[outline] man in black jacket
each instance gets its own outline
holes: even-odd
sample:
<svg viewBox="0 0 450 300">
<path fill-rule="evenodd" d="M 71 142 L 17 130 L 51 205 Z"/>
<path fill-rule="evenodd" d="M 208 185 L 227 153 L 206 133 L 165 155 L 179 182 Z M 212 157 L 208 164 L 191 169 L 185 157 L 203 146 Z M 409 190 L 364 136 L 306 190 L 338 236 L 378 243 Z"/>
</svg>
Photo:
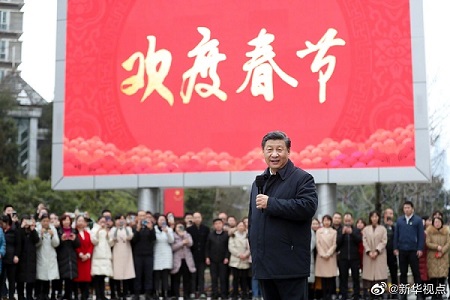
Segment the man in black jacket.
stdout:
<svg viewBox="0 0 450 300">
<path fill-rule="evenodd" d="M 195 264 L 196 269 L 196 273 L 192 277 L 192 285 L 191 290 L 193 293 L 197 291 L 201 299 L 206 299 L 205 288 L 205 275 L 206 263 L 205 261 L 206 257 L 205 253 L 206 241 L 208 237 L 210 231 L 208 227 L 202 224 L 202 216 L 200 212 L 195 212 L 193 215 L 193 225 L 187 228 L 187 232 L 192 236 L 193 244 L 191 248 Z M 191 298 L 194 298 L 194 295 L 191 295 Z"/>
<path fill-rule="evenodd" d="M 335 212 L 332 217 L 332 227 L 338 232 L 342 230 L 342 214 L 339 212 Z M 337 289 L 336 280 L 332 280 L 331 283 L 331 288 L 333 297 L 337 297 L 336 296 Z M 337 266 L 339 270 L 339 253 L 337 249 L 336 248 L 337 262 Z"/>
<path fill-rule="evenodd" d="M 155 232 L 153 228 L 152 218 L 151 214 L 141 210 L 137 215 L 136 225 L 133 229 L 133 237 L 131 241 L 132 246 L 135 271 L 136 276 L 134 282 L 134 300 L 139 300 L 139 296 L 143 287 L 146 300 L 150 300 L 152 295 L 151 295 L 153 288 L 153 263 L 154 255 L 153 251 L 156 238 Z"/>
<path fill-rule="evenodd" d="M 227 289 L 228 285 L 226 282 L 228 279 L 227 272 L 229 259 L 228 240 L 228 233 L 223 230 L 223 222 L 220 218 L 216 218 L 213 222 L 214 230 L 209 235 L 206 244 L 206 264 L 210 266 L 210 270 L 212 289 L 212 299 L 217 299 L 219 295 L 219 290 L 218 285 L 220 282 L 220 295 L 221 299 L 228 299 L 228 291 Z"/>
<path fill-rule="evenodd" d="M 353 218 L 351 213 L 344 213 L 344 224 L 341 229 L 337 233 L 337 249 L 339 252 L 339 271 L 340 293 L 343 300 L 348 299 L 348 285 L 349 270 L 350 268 L 353 282 L 353 299 L 358 300 L 360 293 L 359 270 L 360 264 L 359 249 L 359 245 L 362 241 L 361 231 L 353 225 Z"/>
<path fill-rule="evenodd" d="M 393 241 L 395 232 L 394 219 L 394 212 L 391 208 L 387 208 L 384 212 L 384 225 L 387 231 L 387 242 L 386 246 L 387 262 L 388 267 L 391 278 L 391 283 L 394 285 L 398 285 L 398 269 L 397 258 L 394 253 Z M 397 295 L 393 295 L 394 298 Z"/>
<path fill-rule="evenodd" d="M 265 160 L 269 167 L 263 172 L 264 185 L 261 192 L 254 181 L 251 192 L 249 210 L 249 237 L 252 260 L 252 266 L 254 277 L 259 280 L 265 300 L 280 299 L 308 299 L 308 286 L 307 279 L 310 274 L 310 255 L 311 221 L 317 209 L 318 201 L 314 178 L 308 173 L 295 166 L 289 158 L 291 142 L 285 133 L 278 131 L 268 133 L 264 136 L 261 144 Z"/>
</svg>

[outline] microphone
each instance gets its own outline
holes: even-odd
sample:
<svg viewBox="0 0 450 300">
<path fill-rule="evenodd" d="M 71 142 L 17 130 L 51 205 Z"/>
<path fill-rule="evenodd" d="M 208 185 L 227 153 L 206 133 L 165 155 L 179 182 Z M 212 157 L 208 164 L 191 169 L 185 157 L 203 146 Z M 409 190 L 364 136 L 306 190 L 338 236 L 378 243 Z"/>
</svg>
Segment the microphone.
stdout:
<svg viewBox="0 0 450 300">
<path fill-rule="evenodd" d="M 258 189 L 258 194 L 262 194 L 263 193 L 263 189 L 265 182 L 266 179 L 264 175 L 257 175 L 255 181 L 256 186 Z M 261 208 L 261 212 L 264 212 L 263 208 L 262 210 Z"/>
<path fill-rule="evenodd" d="M 265 176 L 263 175 L 257 175 L 255 180 L 256 186 L 258 189 L 258 194 L 262 194 L 263 193 L 263 189 L 265 182 Z"/>
</svg>

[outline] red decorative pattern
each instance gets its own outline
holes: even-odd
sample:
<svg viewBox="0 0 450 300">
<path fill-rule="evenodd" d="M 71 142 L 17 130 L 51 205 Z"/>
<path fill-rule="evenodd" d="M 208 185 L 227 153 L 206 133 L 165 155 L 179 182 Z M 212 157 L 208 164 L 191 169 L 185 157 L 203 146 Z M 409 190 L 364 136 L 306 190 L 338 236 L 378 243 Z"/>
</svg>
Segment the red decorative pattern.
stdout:
<svg viewBox="0 0 450 300">
<path fill-rule="evenodd" d="M 175 155 L 172 151 L 153 150 L 141 145 L 126 151 L 119 150 L 115 145 L 101 141 L 97 136 L 88 140 L 81 138 L 70 140 L 64 139 L 64 150 L 66 154 L 64 158 L 65 172 L 66 176 L 87 175 L 147 174 L 157 173 L 200 172 L 223 171 L 252 171 L 261 170 L 266 167 L 261 148 L 255 148 L 241 158 L 236 158 L 225 152 L 218 153 L 206 148 L 198 152 L 188 152 L 180 156 Z M 357 143 L 347 139 L 339 142 L 329 138 L 324 140 L 319 145 L 309 145 L 299 152 L 291 150 L 290 158 L 298 166 L 306 169 L 329 168 L 357 168 L 403 166 L 414 164 L 414 127 L 410 125 L 405 128 L 397 128 L 393 131 L 383 130 L 378 130 L 362 143 Z"/>
</svg>

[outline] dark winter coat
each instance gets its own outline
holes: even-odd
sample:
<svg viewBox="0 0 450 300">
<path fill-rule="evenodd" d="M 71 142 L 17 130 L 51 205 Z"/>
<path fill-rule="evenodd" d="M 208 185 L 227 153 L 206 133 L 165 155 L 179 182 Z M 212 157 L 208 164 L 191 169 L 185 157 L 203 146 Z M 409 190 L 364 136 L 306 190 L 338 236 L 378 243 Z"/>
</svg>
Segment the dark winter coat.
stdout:
<svg viewBox="0 0 450 300">
<path fill-rule="evenodd" d="M 18 235 L 20 246 L 21 251 L 19 255 L 19 260 L 17 268 L 17 276 L 16 278 L 17 282 L 23 282 L 32 283 L 36 281 L 36 265 L 37 261 L 36 250 L 36 245 L 39 241 L 39 236 L 36 230 L 29 231 L 29 229 L 20 228 L 18 231 Z"/>
<path fill-rule="evenodd" d="M 393 253 L 394 247 L 394 243 L 393 245 L 395 230 L 396 230 L 394 225 L 392 226 L 384 225 L 387 231 L 387 239 L 386 250 L 388 254 L 388 255 Z"/>
<path fill-rule="evenodd" d="M 76 235 L 75 240 L 63 240 L 62 236 L 64 233 L 62 228 L 58 228 L 58 236 L 60 239 L 60 244 L 57 248 L 57 255 L 60 277 L 62 279 L 73 279 L 78 277 L 77 261 L 77 257 L 76 248 L 80 247 L 80 241 L 75 230 L 72 230 L 72 233 Z"/>
<path fill-rule="evenodd" d="M 213 230 L 209 235 L 207 240 L 206 245 L 205 253 L 207 258 L 209 258 L 212 263 L 222 263 L 225 258 L 229 259 L 230 255 L 228 248 L 228 239 L 229 237 L 227 232 L 223 231 L 220 234 Z"/>
<path fill-rule="evenodd" d="M 309 277 L 310 271 L 310 260 L 311 220 L 317 209 L 318 201 L 314 178 L 308 173 L 297 167 L 290 161 L 271 178 L 268 168 L 264 173 L 267 178 L 263 193 L 269 196 L 267 209 L 262 210 L 256 209 L 256 198 L 258 191 L 255 183 L 253 183 L 250 199 L 249 212 L 249 236 L 253 273 L 256 279 L 275 279 Z"/>
<path fill-rule="evenodd" d="M 193 245 L 191 248 L 195 263 L 200 263 L 205 261 L 206 257 L 205 251 L 206 243 L 210 231 L 208 227 L 202 224 L 198 227 L 195 224 L 187 228 L 187 232 L 191 235 L 193 241 Z"/>
<path fill-rule="evenodd" d="M 14 264 L 13 260 L 15 256 L 19 257 L 21 250 L 21 244 L 18 236 L 18 232 L 15 228 L 11 227 L 8 231 L 4 232 L 6 243 L 6 251 L 5 255 L 2 260 L 4 264 Z"/>
<path fill-rule="evenodd" d="M 351 226 L 352 230 L 352 234 L 342 234 L 342 228 L 337 233 L 337 251 L 339 254 L 338 260 L 355 260 L 360 261 L 359 246 L 362 241 L 362 236 L 360 230 L 354 226 Z"/>
<path fill-rule="evenodd" d="M 139 230 L 141 231 L 137 231 L 135 226 L 133 229 L 133 237 L 131 241 L 132 249 L 134 256 L 148 256 L 153 257 L 154 253 L 154 246 L 156 239 L 155 229 L 150 230 L 145 226 Z"/>
</svg>

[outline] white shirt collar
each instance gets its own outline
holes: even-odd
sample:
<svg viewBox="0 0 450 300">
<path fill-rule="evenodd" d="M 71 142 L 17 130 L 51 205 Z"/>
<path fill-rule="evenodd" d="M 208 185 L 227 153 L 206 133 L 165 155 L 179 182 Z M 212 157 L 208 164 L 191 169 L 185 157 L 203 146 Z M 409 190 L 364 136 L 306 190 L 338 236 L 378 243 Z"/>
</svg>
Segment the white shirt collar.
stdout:
<svg viewBox="0 0 450 300">
<path fill-rule="evenodd" d="M 411 214 L 408 218 L 405 214 L 406 222 L 406 223 L 410 223 L 409 222 L 413 216 L 415 214 Z"/>
</svg>

